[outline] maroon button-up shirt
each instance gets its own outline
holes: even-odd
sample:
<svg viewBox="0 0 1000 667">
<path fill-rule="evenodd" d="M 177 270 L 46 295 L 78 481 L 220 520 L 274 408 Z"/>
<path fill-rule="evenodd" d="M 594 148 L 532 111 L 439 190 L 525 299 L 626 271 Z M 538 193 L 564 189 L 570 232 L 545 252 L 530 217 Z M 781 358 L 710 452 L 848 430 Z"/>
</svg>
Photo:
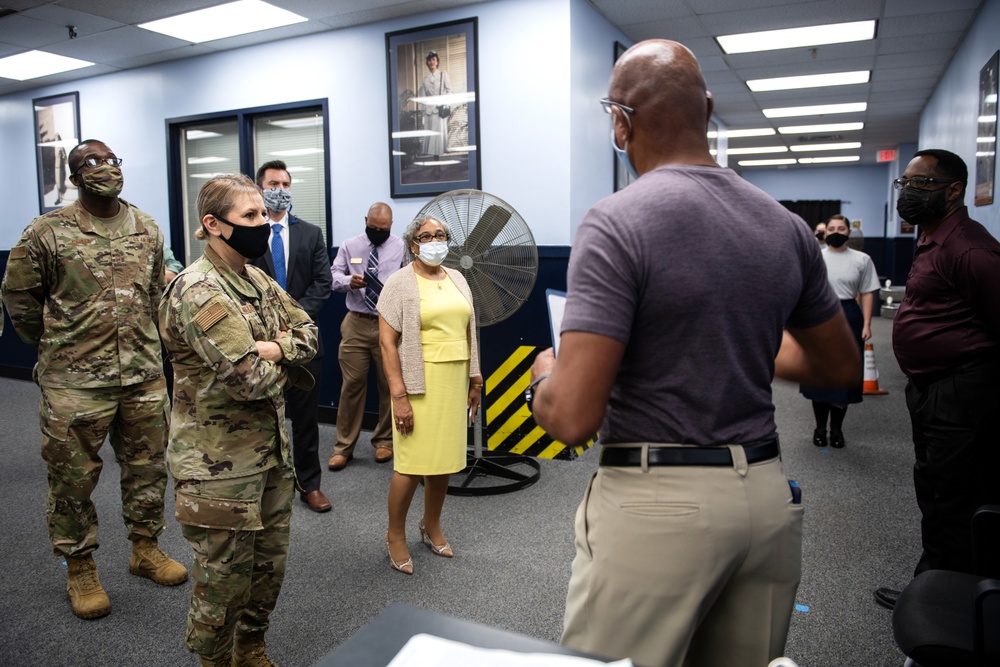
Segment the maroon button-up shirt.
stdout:
<svg viewBox="0 0 1000 667">
<path fill-rule="evenodd" d="M 969 218 L 967 208 L 961 207 L 942 222 L 932 235 L 921 234 L 906 285 L 905 297 L 894 320 L 893 333 L 894 353 L 902 371 L 909 376 L 918 376 L 952 369 L 1000 346 L 1000 243 L 979 223 Z"/>
</svg>

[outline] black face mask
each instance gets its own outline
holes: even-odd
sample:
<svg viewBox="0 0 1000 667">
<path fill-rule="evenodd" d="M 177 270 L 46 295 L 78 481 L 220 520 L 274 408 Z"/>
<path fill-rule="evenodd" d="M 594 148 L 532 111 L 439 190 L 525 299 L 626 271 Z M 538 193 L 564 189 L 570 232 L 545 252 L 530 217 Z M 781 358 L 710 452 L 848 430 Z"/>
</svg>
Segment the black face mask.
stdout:
<svg viewBox="0 0 1000 667">
<path fill-rule="evenodd" d="M 370 242 L 376 247 L 381 245 L 390 237 L 390 231 L 377 229 L 366 225 L 366 235 Z"/>
<path fill-rule="evenodd" d="M 848 240 L 848 236 L 844 234 L 838 233 L 831 233 L 826 235 L 826 244 L 834 248 L 838 248 L 843 246 Z"/>
<path fill-rule="evenodd" d="M 268 243 L 272 228 L 267 224 L 256 226 L 238 226 L 215 214 L 216 219 L 230 226 L 233 231 L 228 239 L 223 236 L 223 241 L 239 254 L 249 260 L 257 259 L 265 254 L 269 247 Z"/>
<path fill-rule="evenodd" d="M 926 190 L 908 186 L 901 189 L 896 205 L 897 211 L 901 218 L 914 225 L 923 226 L 936 223 L 944 217 L 947 207 L 947 201 L 943 195 L 945 188 L 940 188 L 936 190 Z M 943 196 L 935 196 L 939 191 Z"/>
<path fill-rule="evenodd" d="M 815 235 L 818 240 L 822 242 L 823 241 L 824 241 L 825 236 L 825 232 L 817 232 Z"/>
</svg>

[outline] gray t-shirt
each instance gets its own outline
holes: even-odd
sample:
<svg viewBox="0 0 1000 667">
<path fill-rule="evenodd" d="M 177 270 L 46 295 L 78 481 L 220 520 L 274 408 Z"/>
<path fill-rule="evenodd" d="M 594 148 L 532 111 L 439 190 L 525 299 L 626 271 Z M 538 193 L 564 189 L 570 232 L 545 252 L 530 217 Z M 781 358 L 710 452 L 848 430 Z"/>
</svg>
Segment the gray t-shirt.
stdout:
<svg viewBox="0 0 1000 667">
<path fill-rule="evenodd" d="M 601 442 L 649 442 L 712 445 L 753 442 L 776 437 L 770 384 L 783 327 L 811 327 L 823 323 L 840 310 L 812 231 L 803 221 L 729 169 L 703 166 L 666 166 L 648 173 L 627 188 L 598 202 L 584 217 L 572 248 L 568 274 L 568 296 L 561 330 L 602 334 L 625 343 L 626 349 L 612 391 L 601 432 Z"/>
<path fill-rule="evenodd" d="M 842 300 L 854 299 L 859 293 L 864 294 L 880 290 L 877 274 L 871 258 L 866 254 L 850 248 L 840 251 L 834 251 L 828 248 L 821 252 L 827 268 L 828 279 L 838 298 Z"/>
</svg>

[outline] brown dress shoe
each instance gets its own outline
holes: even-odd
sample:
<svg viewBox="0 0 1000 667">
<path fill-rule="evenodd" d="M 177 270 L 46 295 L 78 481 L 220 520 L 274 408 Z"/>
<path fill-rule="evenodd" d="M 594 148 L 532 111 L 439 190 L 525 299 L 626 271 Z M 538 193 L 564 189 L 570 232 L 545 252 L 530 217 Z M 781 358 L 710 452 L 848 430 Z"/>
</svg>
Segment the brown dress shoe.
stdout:
<svg viewBox="0 0 1000 667">
<path fill-rule="evenodd" d="M 331 510 L 331 503 L 321 490 L 318 489 L 303 495 L 302 493 L 301 498 L 312 511 L 319 513 L 326 512 Z"/>
<path fill-rule="evenodd" d="M 390 461 L 393 457 L 393 450 L 387 447 L 376 447 L 375 460 L 378 463 L 385 463 Z"/>
<path fill-rule="evenodd" d="M 339 471 L 346 467 L 348 463 L 353 457 L 353 455 L 347 456 L 340 454 L 336 454 L 331 457 L 328 463 L 329 470 L 334 471 Z"/>
</svg>

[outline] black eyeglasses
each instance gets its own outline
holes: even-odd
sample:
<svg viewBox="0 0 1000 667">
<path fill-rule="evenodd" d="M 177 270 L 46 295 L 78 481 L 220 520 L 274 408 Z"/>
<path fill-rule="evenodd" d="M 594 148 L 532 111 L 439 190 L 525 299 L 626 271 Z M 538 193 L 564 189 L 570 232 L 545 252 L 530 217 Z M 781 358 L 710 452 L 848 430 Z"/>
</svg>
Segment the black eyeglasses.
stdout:
<svg viewBox="0 0 1000 667">
<path fill-rule="evenodd" d="M 908 186 L 912 186 L 921 189 L 925 188 L 932 183 L 938 183 L 949 184 L 955 181 L 951 181 L 936 179 L 924 176 L 915 176 L 908 178 L 902 177 L 898 178 L 893 181 L 893 188 L 899 190 Z"/>
<path fill-rule="evenodd" d="M 422 244 L 434 241 L 448 241 L 447 233 L 440 231 L 433 234 L 427 233 L 414 237 L 414 240 L 418 243 Z"/>
</svg>

